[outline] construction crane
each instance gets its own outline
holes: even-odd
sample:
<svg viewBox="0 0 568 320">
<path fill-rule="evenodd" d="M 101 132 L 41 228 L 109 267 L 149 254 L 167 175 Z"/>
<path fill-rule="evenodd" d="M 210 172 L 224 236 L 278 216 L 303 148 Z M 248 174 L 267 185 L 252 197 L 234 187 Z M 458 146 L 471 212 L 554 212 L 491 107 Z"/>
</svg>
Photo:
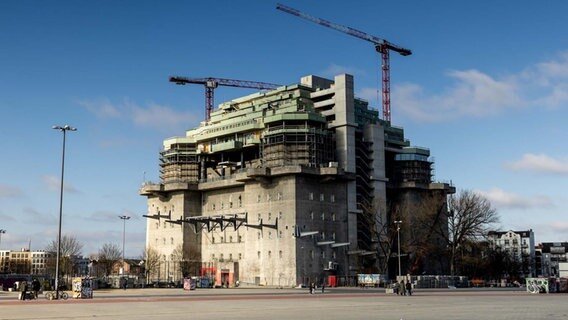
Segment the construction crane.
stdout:
<svg viewBox="0 0 568 320">
<path fill-rule="evenodd" d="M 210 116 L 214 106 L 214 90 L 219 86 L 239 87 L 244 88 L 250 88 L 264 90 L 268 90 L 275 89 L 281 85 L 259 82 L 247 81 L 230 79 L 214 78 L 210 77 L 206 78 L 191 78 L 176 76 L 170 76 L 169 81 L 179 85 L 192 84 L 201 84 L 205 86 L 205 93 L 206 121 L 210 120 Z"/>
<path fill-rule="evenodd" d="M 391 50 L 397 52 L 403 56 L 407 56 L 412 54 L 411 50 L 395 45 L 385 40 L 350 27 L 342 26 L 326 20 L 311 16 L 293 8 L 281 4 L 277 4 L 276 9 L 283 11 L 290 14 L 318 24 L 353 36 L 374 43 L 376 51 L 380 53 L 382 57 L 382 104 L 383 120 L 390 122 L 391 118 L 390 97 L 390 68 L 389 53 Z"/>
</svg>

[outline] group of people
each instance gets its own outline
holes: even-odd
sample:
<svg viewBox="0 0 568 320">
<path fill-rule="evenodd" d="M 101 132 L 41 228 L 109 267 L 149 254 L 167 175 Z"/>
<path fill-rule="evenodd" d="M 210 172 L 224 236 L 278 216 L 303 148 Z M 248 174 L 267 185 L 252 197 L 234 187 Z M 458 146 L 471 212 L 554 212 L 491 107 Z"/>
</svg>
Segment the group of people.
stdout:
<svg viewBox="0 0 568 320">
<path fill-rule="evenodd" d="M 33 279 L 31 283 L 31 291 L 33 294 L 33 296 L 28 296 L 29 287 L 27 281 L 24 281 L 19 284 L 20 294 L 20 300 L 33 299 L 37 299 L 38 297 L 39 292 L 41 288 L 41 284 L 38 279 Z"/>
<path fill-rule="evenodd" d="M 411 296 L 412 294 L 412 285 L 410 281 L 405 282 L 403 279 L 400 283 L 396 283 L 396 289 L 398 294 L 404 296 L 404 295 Z"/>
</svg>

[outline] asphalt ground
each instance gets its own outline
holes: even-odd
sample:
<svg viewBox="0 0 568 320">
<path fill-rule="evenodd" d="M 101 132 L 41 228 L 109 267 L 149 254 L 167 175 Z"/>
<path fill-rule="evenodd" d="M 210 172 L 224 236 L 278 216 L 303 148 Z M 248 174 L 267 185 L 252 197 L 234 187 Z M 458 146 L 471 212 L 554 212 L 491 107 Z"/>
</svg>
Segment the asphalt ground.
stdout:
<svg viewBox="0 0 568 320">
<path fill-rule="evenodd" d="M 300 319 L 418 319 L 422 320 L 437 319 L 568 319 L 568 294 L 532 294 L 518 290 L 484 289 L 416 290 L 412 296 L 397 296 L 383 293 L 385 289 L 327 288 L 324 294 L 319 291 L 311 296 L 306 289 L 244 288 L 229 289 L 198 289 L 194 291 L 185 291 L 181 289 L 152 289 L 96 290 L 93 299 L 48 301 L 41 296 L 38 300 L 18 301 L 18 293 L 0 292 L 0 319 L 119 319 L 123 320 L 138 319 Z"/>
</svg>

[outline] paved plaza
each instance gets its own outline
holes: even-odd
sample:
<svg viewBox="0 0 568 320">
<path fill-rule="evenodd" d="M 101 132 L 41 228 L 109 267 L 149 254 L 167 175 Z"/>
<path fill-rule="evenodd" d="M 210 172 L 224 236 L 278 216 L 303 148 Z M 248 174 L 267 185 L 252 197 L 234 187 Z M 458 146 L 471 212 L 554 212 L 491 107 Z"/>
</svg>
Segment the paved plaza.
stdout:
<svg viewBox="0 0 568 320">
<path fill-rule="evenodd" d="M 180 289 L 149 289 L 103 290 L 95 291 L 94 298 L 86 300 L 48 301 L 41 296 L 39 300 L 25 301 L 17 301 L 17 293 L 0 292 L 0 319 L 119 319 L 123 320 L 136 319 L 277 319 L 403 319 L 407 320 L 416 319 L 426 320 L 433 319 L 568 319 L 568 294 L 532 294 L 516 290 L 461 289 L 451 290 L 418 290 L 410 297 L 390 295 L 379 289 L 337 288 L 326 289 L 325 293 L 309 294 L 306 289 L 234 288 L 236 289 L 198 289 L 194 291 L 184 291 Z"/>
</svg>

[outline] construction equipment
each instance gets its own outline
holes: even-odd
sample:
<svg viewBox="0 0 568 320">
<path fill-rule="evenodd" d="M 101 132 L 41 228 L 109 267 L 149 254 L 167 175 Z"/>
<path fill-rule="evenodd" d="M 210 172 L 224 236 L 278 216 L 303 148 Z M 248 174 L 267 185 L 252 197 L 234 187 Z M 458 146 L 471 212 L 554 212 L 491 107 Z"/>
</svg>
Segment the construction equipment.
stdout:
<svg viewBox="0 0 568 320">
<path fill-rule="evenodd" d="M 169 79 L 170 82 L 173 82 L 179 85 L 192 84 L 201 84 L 205 86 L 205 93 L 206 121 L 210 120 L 210 115 L 213 109 L 214 103 L 214 89 L 220 86 L 238 87 L 245 88 L 250 88 L 264 90 L 268 90 L 275 89 L 281 85 L 259 82 L 247 81 L 230 79 L 214 78 L 210 77 L 206 78 L 191 78 L 175 76 L 171 76 Z"/>
<path fill-rule="evenodd" d="M 277 4 L 276 9 L 283 11 L 290 14 L 318 24 L 353 36 L 374 43 L 376 51 L 380 53 L 382 57 L 382 102 L 383 120 L 390 122 L 391 118 L 390 105 L 390 67 L 389 54 L 390 50 L 397 52 L 403 56 L 407 56 L 412 54 L 411 50 L 400 47 L 385 40 L 350 27 L 342 26 L 326 20 L 311 16 L 293 8 L 281 4 Z"/>
</svg>

